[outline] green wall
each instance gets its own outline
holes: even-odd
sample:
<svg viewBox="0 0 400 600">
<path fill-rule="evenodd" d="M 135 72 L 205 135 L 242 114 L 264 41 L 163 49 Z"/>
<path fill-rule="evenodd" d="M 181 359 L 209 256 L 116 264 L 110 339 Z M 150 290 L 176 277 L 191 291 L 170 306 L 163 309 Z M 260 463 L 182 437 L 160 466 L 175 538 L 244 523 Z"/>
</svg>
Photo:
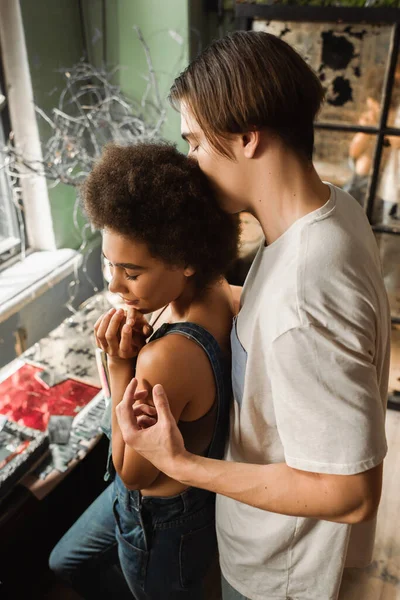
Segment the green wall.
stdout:
<svg viewBox="0 0 400 600">
<path fill-rule="evenodd" d="M 48 112 L 57 104 L 59 92 L 64 88 L 63 77 L 57 70 L 72 66 L 83 57 L 86 44 L 90 61 L 99 67 L 105 58 L 108 66 L 120 65 L 122 69 L 116 74 L 116 82 L 130 99 L 140 101 L 147 84 L 141 75 L 149 75 L 143 49 L 133 26 L 139 26 L 150 50 L 162 97 L 166 98 L 172 79 L 187 65 L 189 32 L 188 17 L 188 0 L 107 0 L 105 4 L 105 23 L 102 0 L 81 0 L 84 19 L 83 28 L 78 0 L 41 0 L 37 3 L 30 0 L 20 0 L 35 100 L 38 106 Z M 72 215 L 76 195 L 73 188 L 60 184 L 49 191 L 55 230 L 57 246 L 79 248 L 81 240 L 74 226 Z M 168 118 L 163 131 L 164 138 L 179 144 L 183 150 L 180 139 L 179 115 L 168 107 Z M 46 140 L 50 133 L 50 129 L 39 116 L 38 120 L 41 139 Z M 181 46 L 170 36 L 170 30 L 178 33 L 182 40 Z"/>
<path fill-rule="evenodd" d="M 144 50 L 134 29 L 135 25 L 139 26 L 151 54 L 154 68 L 159 84 L 160 95 L 162 99 L 166 99 L 171 84 L 176 75 L 188 64 L 188 0 L 135 0 L 116 0 L 108 4 L 113 7 L 107 11 L 107 62 L 113 65 L 118 64 L 124 67 L 117 75 L 117 80 L 123 91 L 131 98 L 135 98 L 140 100 L 146 88 L 146 82 L 141 75 L 148 76 L 148 70 Z M 180 124 L 179 115 L 168 106 L 167 121 L 164 130 L 164 138 L 180 144 Z M 176 32 L 182 41 L 181 45 L 171 36 L 170 31 Z"/>
</svg>

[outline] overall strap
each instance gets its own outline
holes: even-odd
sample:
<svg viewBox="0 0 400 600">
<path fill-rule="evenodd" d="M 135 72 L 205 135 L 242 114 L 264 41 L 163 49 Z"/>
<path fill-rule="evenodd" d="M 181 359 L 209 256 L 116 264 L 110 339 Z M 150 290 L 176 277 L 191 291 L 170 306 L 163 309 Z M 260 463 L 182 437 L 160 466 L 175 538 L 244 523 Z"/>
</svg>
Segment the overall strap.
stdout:
<svg viewBox="0 0 400 600">
<path fill-rule="evenodd" d="M 200 346 L 206 354 L 212 367 L 216 389 L 217 413 L 212 439 L 207 455 L 209 457 L 222 458 L 224 449 L 225 441 L 228 429 L 229 413 L 229 408 L 231 396 L 230 389 L 230 372 L 227 359 L 225 358 L 217 341 L 204 327 L 190 322 L 181 322 L 183 323 L 163 324 L 153 335 L 149 341 L 158 339 L 166 335 L 175 334 L 180 334 L 195 342 Z"/>
</svg>

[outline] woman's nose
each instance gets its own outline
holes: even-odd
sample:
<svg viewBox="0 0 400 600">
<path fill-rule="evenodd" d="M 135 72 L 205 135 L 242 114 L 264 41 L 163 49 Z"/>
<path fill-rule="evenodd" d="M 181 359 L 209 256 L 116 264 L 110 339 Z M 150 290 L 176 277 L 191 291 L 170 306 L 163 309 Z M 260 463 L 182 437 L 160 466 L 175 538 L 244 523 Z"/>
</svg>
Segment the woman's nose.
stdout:
<svg viewBox="0 0 400 600">
<path fill-rule="evenodd" d="M 127 289 L 124 286 L 120 276 L 116 273 L 116 269 L 113 269 L 114 273 L 112 274 L 112 278 L 108 285 L 108 288 L 111 293 L 117 293 Z"/>
</svg>

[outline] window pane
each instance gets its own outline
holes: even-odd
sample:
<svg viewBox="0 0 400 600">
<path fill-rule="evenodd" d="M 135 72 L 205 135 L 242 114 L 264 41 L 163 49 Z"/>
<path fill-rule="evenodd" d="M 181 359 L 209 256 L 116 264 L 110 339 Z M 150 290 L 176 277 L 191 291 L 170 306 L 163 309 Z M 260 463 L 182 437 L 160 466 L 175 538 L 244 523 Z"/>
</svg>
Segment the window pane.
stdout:
<svg viewBox="0 0 400 600">
<path fill-rule="evenodd" d="M 20 243 L 20 238 L 16 210 L 12 202 L 12 198 L 9 181 L 3 166 L 0 170 L 0 255 L 13 249 Z M 3 148 L 5 144 L 4 134 L 0 123 L 0 147 Z"/>
<path fill-rule="evenodd" d="M 371 98 L 376 102 L 379 112 L 384 74 L 392 27 L 387 25 L 315 23 L 277 22 L 254 21 L 253 28 L 257 30 L 264 30 L 279 36 L 295 48 L 317 73 L 326 91 L 326 101 L 319 116 L 320 121 L 336 123 L 357 124 L 368 109 L 367 98 Z M 377 124 L 377 117 L 374 112 L 368 117 L 376 120 L 371 124 Z"/>
<path fill-rule="evenodd" d="M 388 119 L 388 126 L 398 128 L 400 129 L 400 54 L 397 59 L 396 69 L 395 71 L 393 89 L 389 110 Z"/>
<path fill-rule="evenodd" d="M 375 135 L 353 133 L 316 129 L 315 137 L 314 164 L 321 179 L 332 183 L 344 189 L 354 196 L 360 204 L 364 207 L 376 140 Z"/>
<path fill-rule="evenodd" d="M 388 294 L 391 316 L 400 319 L 400 235 L 387 234 L 383 233 L 377 233 L 376 236 L 382 264 L 385 286 Z"/>
</svg>

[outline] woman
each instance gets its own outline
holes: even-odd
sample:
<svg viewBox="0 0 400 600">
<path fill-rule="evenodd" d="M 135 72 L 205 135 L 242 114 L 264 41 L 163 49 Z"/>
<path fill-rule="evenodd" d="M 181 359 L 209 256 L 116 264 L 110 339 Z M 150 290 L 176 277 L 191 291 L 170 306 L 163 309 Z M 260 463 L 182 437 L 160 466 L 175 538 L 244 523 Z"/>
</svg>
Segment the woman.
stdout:
<svg viewBox="0 0 400 600">
<path fill-rule="evenodd" d="M 216 551 L 214 523 L 214 495 L 172 480 L 124 444 L 116 417 L 115 411 L 129 383 L 147 391 L 148 416 L 140 417 L 143 428 L 153 414 L 151 397 L 153 384 L 162 382 L 171 399 L 171 408 L 183 435 L 187 448 L 196 453 L 215 458 L 222 458 L 227 429 L 230 394 L 230 333 L 233 313 L 232 296 L 223 275 L 236 256 L 238 237 L 238 220 L 218 207 L 205 177 L 198 166 L 168 144 L 144 144 L 131 147 L 108 146 L 87 180 L 84 189 L 85 208 L 93 225 L 103 230 L 103 253 L 111 269 L 110 291 L 120 294 L 128 309 L 128 320 L 124 310 L 111 310 L 100 318 L 95 326 L 96 343 L 107 353 L 111 392 L 111 449 L 108 472 L 113 481 L 57 544 L 50 558 L 50 567 L 72 583 L 86 597 L 123 597 L 121 589 L 99 582 L 115 561 L 112 550 L 117 549 L 121 568 L 131 591 L 138 600 L 203 599 L 202 582 Z M 138 354 L 132 340 L 133 323 L 131 318 L 136 311 L 142 314 L 153 313 L 152 325 L 155 332 Z"/>
</svg>

